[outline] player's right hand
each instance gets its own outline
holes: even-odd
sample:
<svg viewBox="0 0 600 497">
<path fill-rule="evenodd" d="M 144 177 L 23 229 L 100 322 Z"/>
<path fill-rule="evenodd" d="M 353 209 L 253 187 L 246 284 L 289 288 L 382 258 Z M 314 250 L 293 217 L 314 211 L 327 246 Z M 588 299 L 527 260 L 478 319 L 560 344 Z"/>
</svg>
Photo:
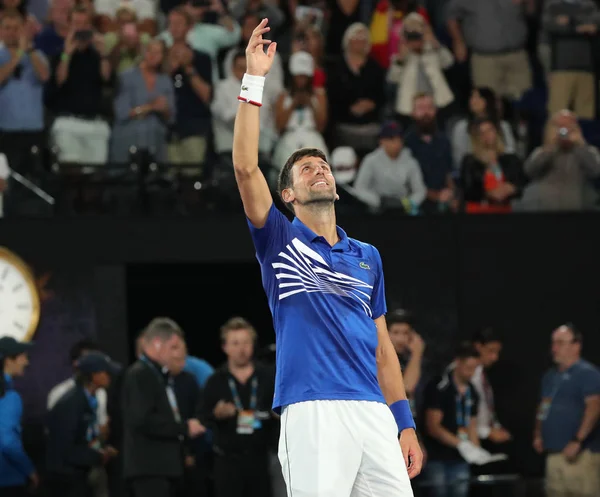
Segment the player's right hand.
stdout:
<svg viewBox="0 0 600 497">
<path fill-rule="evenodd" d="M 269 40 L 264 40 L 263 35 L 271 30 L 267 25 L 269 20 L 265 18 L 260 23 L 254 30 L 250 38 L 246 51 L 246 57 L 247 65 L 246 74 L 264 77 L 271 68 L 276 51 L 276 43 Z M 265 54 L 264 45 L 269 45 Z"/>
</svg>

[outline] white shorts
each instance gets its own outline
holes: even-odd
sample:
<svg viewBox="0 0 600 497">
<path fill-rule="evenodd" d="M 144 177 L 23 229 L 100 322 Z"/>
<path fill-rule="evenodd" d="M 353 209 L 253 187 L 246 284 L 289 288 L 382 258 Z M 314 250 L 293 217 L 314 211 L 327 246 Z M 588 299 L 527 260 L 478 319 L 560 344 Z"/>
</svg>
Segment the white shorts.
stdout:
<svg viewBox="0 0 600 497">
<path fill-rule="evenodd" d="M 412 497 L 413 493 L 404 460 L 397 437 L 397 426 L 389 407 L 381 403 L 362 401 L 308 401 L 287 406 L 282 413 L 279 447 L 279 455 L 288 497 Z"/>
</svg>

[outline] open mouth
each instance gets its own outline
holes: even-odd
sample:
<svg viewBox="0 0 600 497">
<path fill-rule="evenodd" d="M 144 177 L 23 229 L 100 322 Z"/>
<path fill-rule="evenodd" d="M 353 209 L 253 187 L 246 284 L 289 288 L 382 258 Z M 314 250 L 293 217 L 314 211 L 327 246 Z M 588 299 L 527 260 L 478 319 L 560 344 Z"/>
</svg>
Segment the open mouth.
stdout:
<svg viewBox="0 0 600 497">
<path fill-rule="evenodd" d="M 310 186 L 328 186 L 328 183 L 324 180 L 319 180 L 315 182 Z"/>
</svg>

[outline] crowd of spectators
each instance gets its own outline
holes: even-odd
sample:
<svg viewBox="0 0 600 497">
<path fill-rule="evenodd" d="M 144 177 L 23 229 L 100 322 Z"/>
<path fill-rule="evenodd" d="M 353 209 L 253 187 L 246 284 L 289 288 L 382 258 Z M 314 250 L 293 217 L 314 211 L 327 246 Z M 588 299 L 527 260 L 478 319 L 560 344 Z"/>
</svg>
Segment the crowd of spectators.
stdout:
<svg viewBox="0 0 600 497">
<path fill-rule="evenodd" d="M 52 173 L 54 164 L 77 164 L 79 173 L 110 173 L 110 164 L 165 164 L 165 178 L 173 178 L 176 170 L 186 176 L 205 179 L 230 170 L 233 127 L 241 78 L 245 70 L 244 48 L 251 33 L 262 17 L 269 17 L 270 37 L 278 43 L 278 54 L 266 84 L 261 113 L 261 163 L 271 182 L 291 152 L 307 145 L 325 150 L 341 185 L 372 211 L 399 210 L 411 214 L 425 213 L 589 210 L 598 208 L 597 180 L 600 175 L 600 125 L 596 122 L 599 6 L 595 0 L 502 0 L 494 3 L 475 0 L 296 0 L 285 2 L 270 0 L 160 0 L 1 0 L 0 5 L 0 137 L 0 190 L 4 191 L 6 216 L 17 201 L 22 184 L 8 174 L 9 168 L 41 185 L 43 172 Z"/>
<path fill-rule="evenodd" d="M 184 332 L 171 318 L 156 318 L 137 336 L 136 360 L 126 369 L 110 360 L 92 340 L 75 343 L 69 356 L 74 374 L 48 392 L 42 458 L 34 464 L 24 448 L 20 433 L 23 405 L 13 379 L 27 373 L 28 353 L 35 344 L 18 342 L 9 337 L 0 338 L 3 374 L 0 378 L 0 494 L 4 497 L 25 497 L 30 492 L 43 497 L 283 497 L 287 495 L 278 458 L 279 416 L 271 410 L 275 381 L 271 350 L 262 351 L 257 346 L 257 331 L 245 318 L 232 317 L 220 329 L 220 340 L 227 361 L 215 369 L 203 359 L 188 354 Z M 516 495 L 519 481 L 518 449 L 524 445 L 502 423 L 498 407 L 515 399 L 496 397 L 490 370 L 501 357 L 504 337 L 491 328 L 485 328 L 445 356 L 449 362 L 435 364 L 416 328 L 414 316 L 399 308 L 386 316 L 389 334 L 403 370 L 405 387 L 425 457 L 423 473 L 412 482 L 416 497 L 451 497 Z M 583 334 L 571 324 L 564 324 L 551 333 L 551 352 L 554 365 L 543 375 L 534 432 L 518 435 L 546 460 L 545 497 L 592 497 L 600 494 L 600 369 L 582 358 Z M 477 493 L 476 476 L 482 475 L 489 481 L 512 478 L 506 486 Z M 531 488 L 529 495 L 542 497 Z"/>
</svg>

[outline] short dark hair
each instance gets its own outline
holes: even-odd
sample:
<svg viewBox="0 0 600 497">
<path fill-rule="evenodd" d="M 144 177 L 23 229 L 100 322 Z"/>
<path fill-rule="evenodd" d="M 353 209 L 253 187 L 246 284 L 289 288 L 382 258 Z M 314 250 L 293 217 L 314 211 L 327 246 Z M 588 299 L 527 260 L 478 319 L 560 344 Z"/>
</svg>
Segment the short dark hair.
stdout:
<svg viewBox="0 0 600 497">
<path fill-rule="evenodd" d="M 476 358 L 477 360 L 480 356 L 479 352 L 475 348 L 470 342 L 463 342 L 457 347 L 455 355 L 455 359 L 459 360 L 463 360 L 471 358 Z"/>
<path fill-rule="evenodd" d="M 396 324 L 406 324 L 413 328 L 414 319 L 413 315 L 410 311 L 403 309 L 397 309 L 386 315 L 386 323 L 388 328 L 390 328 Z"/>
<path fill-rule="evenodd" d="M 157 317 L 150 322 L 142 332 L 143 339 L 146 341 L 150 341 L 156 338 L 162 341 L 168 340 L 174 335 L 176 335 L 183 339 L 184 337 L 184 333 L 178 324 L 172 319 L 165 317 Z"/>
<path fill-rule="evenodd" d="M 327 160 L 325 153 L 319 149 L 315 148 L 302 148 L 293 153 L 288 159 L 282 168 L 279 174 L 277 189 L 279 196 L 289 210 L 293 213 L 294 211 L 293 205 L 284 201 L 281 193 L 286 189 L 292 187 L 293 183 L 292 174 L 292 167 L 300 160 L 307 157 L 316 157 L 326 162 Z"/>
<path fill-rule="evenodd" d="M 71 362 L 74 362 L 81 358 L 81 357 L 85 351 L 99 351 L 100 349 L 97 343 L 92 340 L 88 339 L 84 339 L 75 343 L 70 350 L 69 355 Z"/>
<path fill-rule="evenodd" d="M 473 344 L 477 343 L 483 345 L 494 342 L 503 342 L 502 338 L 498 332 L 489 326 L 478 331 L 473 335 L 472 342 Z"/>
</svg>

